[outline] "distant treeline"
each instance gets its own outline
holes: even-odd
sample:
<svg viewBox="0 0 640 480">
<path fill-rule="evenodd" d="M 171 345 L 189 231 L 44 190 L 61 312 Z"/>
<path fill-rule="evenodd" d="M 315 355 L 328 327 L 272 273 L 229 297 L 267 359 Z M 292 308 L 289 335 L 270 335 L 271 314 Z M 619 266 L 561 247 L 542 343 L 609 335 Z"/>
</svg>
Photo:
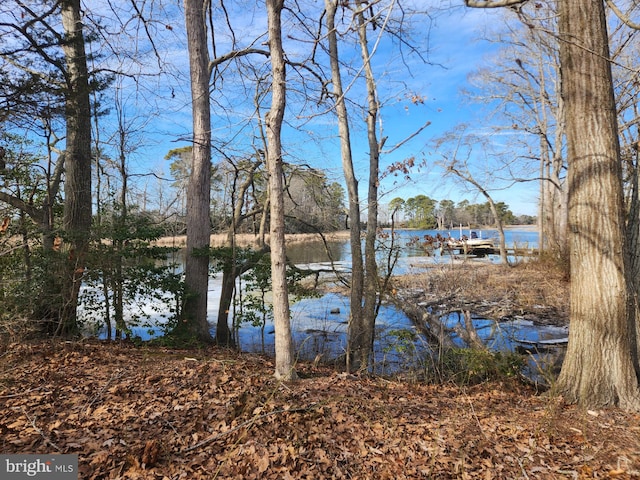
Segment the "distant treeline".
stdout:
<svg viewBox="0 0 640 480">
<path fill-rule="evenodd" d="M 473 204 L 466 200 L 456 203 L 451 200 L 435 200 L 423 194 L 406 199 L 396 197 L 388 205 L 386 218 L 382 219 L 385 224 L 389 225 L 393 221 L 397 227 L 428 229 L 444 229 L 460 225 L 481 226 L 492 225 L 496 223 L 488 202 Z M 496 206 L 501 220 L 504 225 L 526 225 L 536 223 L 536 217 L 528 215 L 514 215 L 505 202 L 497 202 Z"/>
</svg>

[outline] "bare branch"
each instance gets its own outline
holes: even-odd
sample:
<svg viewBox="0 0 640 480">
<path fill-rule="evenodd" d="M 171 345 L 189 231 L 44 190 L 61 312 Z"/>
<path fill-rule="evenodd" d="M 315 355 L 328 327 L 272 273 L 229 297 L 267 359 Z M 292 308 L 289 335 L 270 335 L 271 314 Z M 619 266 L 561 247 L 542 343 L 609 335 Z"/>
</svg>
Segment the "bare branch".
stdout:
<svg viewBox="0 0 640 480">
<path fill-rule="evenodd" d="M 131 0 L 130 3 L 132 7 L 136 13 L 137 18 L 139 18 L 142 23 L 147 39 L 151 46 L 158 63 L 158 66 L 161 70 L 162 66 L 162 61 L 161 56 L 158 50 L 154 41 L 154 37 L 149 28 L 149 23 L 147 19 L 143 15 L 141 11 L 135 1 Z"/>
<path fill-rule="evenodd" d="M 405 144 L 418 135 L 426 128 L 431 125 L 432 121 L 426 121 L 422 126 L 407 137 L 402 140 L 394 145 L 391 149 L 384 152 L 386 154 L 390 153 L 398 149 Z"/>
<path fill-rule="evenodd" d="M 465 4 L 467 7 L 478 8 L 494 8 L 507 7 L 521 4 L 526 2 L 528 0 L 465 0 Z"/>
<path fill-rule="evenodd" d="M 640 30 L 640 24 L 636 23 L 632 21 L 629 15 L 623 13 L 615 4 L 613 0 L 606 0 L 607 5 L 624 24 L 631 28 L 636 30 Z"/>
<path fill-rule="evenodd" d="M 246 48 L 239 50 L 235 50 L 215 58 L 209 62 L 209 72 L 210 76 L 215 67 L 225 62 L 234 58 L 243 56 L 251 54 L 261 54 L 269 58 L 270 54 L 269 50 L 260 49 L 254 48 Z"/>
</svg>

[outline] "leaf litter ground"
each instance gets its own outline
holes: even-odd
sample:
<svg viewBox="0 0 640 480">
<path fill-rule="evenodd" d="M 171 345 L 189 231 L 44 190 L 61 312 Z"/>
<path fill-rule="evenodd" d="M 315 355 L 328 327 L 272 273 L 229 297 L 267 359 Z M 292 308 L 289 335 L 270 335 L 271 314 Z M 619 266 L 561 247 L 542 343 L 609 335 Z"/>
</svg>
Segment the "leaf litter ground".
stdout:
<svg viewBox="0 0 640 480">
<path fill-rule="evenodd" d="M 302 378 L 296 383 L 280 383 L 273 378 L 273 362 L 268 358 L 216 349 L 184 351 L 88 341 L 76 342 L 14 344 L 5 348 L 0 355 L 0 453 L 78 453 L 81 479 L 210 479 L 214 478 L 261 479 L 324 479 L 500 478 L 509 479 L 640 478 L 640 416 L 615 409 L 591 411 L 563 404 L 561 398 L 539 394 L 517 384 L 486 383 L 475 387 L 435 386 L 378 378 L 357 377 L 312 364 L 297 365 Z"/>
</svg>

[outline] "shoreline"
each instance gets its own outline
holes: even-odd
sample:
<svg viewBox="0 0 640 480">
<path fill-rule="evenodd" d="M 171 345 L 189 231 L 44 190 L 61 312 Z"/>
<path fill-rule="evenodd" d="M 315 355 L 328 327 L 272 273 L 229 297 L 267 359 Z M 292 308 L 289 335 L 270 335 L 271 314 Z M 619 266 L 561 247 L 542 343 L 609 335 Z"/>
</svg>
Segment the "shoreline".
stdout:
<svg viewBox="0 0 640 480">
<path fill-rule="evenodd" d="M 294 244 L 312 241 L 320 241 L 322 236 L 318 233 L 301 233 L 299 234 L 285 234 L 285 240 L 286 244 Z M 153 245 L 158 246 L 167 246 L 183 248 L 186 247 L 186 235 L 180 235 L 171 237 L 162 237 L 154 242 Z M 246 233 L 236 235 L 236 245 L 241 247 L 254 246 L 257 244 L 258 235 Z M 350 230 L 339 230 L 341 231 L 329 232 L 323 234 L 326 240 L 330 241 L 343 240 L 350 240 Z M 227 244 L 227 233 L 210 234 L 210 247 L 221 247 Z M 507 230 L 537 231 L 537 225 L 509 225 L 502 227 Z M 495 230 L 495 227 L 485 226 L 474 229 L 477 230 Z M 411 230 L 420 231 L 424 229 L 398 228 L 395 230 Z M 270 235 L 266 233 L 265 240 L 268 244 Z M 389 230 L 389 228 L 385 228 L 382 230 Z M 444 231 L 450 231 L 450 229 L 445 229 Z"/>
<path fill-rule="evenodd" d="M 313 233 L 303 233 L 301 234 L 285 234 L 285 240 L 286 244 L 304 243 L 310 241 L 321 241 L 321 234 Z M 156 246 L 186 247 L 186 235 L 169 237 L 162 237 L 152 243 Z M 235 239 L 236 245 L 241 247 L 254 246 L 257 244 L 258 236 L 253 234 L 237 234 Z M 220 234 L 211 234 L 209 243 L 210 247 L 221 247 L 227 245 L 227 233 Z M 324 233 L 325 240 L 348 240 L 350 237 L 350 231 L 346 230 Z M 265 234 L 265 242 L 269 242 L 270 234 Z"/>
</svg>

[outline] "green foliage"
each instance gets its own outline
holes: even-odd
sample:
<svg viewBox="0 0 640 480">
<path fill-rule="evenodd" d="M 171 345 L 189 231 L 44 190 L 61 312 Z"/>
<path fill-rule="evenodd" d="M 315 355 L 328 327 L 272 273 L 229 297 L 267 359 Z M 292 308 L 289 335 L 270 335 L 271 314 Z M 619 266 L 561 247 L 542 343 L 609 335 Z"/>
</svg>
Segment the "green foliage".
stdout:
<svg viewBox="0 0 640 480">
<path fill-rule="evenodd" d="M 416 343 L 418 336 L 414 330 L 410 329 L 394 329 L 386 333 L 390 338 L 395 340 L 388 343 L 384 350 L 385 352 L 389 352 L 393 349 L 399 353 L 414 353 L 416 350 Z"/>
<path fill-rule="evenodd" d="M 210 269 L 214 274 L 232 266 L 240 275 L 242 287 L 237 289 L 237 293 L 234 299 L 234 327 L 238 328 L 243 324 L 247 324 L 264 329 L 267 323 L 273 319 L 272 305 L 270 300 L 271 290 L 271 260 L 268 252 L 253 249 L 249 247 L 243 248 L 218 247 L 210 250 L 211 256 Z M 301 282 L 309 273 L 290 265 L 287 269 L 287 281 L 290 298 L 294 302 L 302 298 L 308 298 L 320 295 L 315 290 L 304 286 Z"/>
<path fill-rule="evenodd" d="M 412 228 L 429 229 L 436 227 L 435 214 L 435 207 L 438 202 L 424 195 L 417 195 L 419 196 L 409 198 L 404 205 L 404 210 L 408 217 L 408 226 Z"/>
<path fill-rule="evenodd" d="M 11 333 L 12 328 L 18 328 L 14 324 L 15 320 L 21 318 L 30 318 L 32 314 L 33 302 L 33 298 L 37 298 L 37 284 L 28 277 L 25 271 L 22 251 L 14 249 L 12 250 L 4 251 L 0 258 L 0 303 L 2 307 L 0 310 L 0 331 L 3 333 Z"/>
<path fill-rule="evenodd" d="M 173 328 L 172 330 L 164 332 L 164 334 L 154 338 L 144 343 L 152 346 L 156 346 L 180 349 L 196 349 L 203 348 L 206 346 L 188 329 Z M 132 340 L 136 343 L 141 343 L 138 337 Z M 167 330 L 166 328 L 162 330 Z"/>
<path fill-rule="evenodd" d="M 0 335 L 6 335 L 18 339 L 29 337 L 38 337 L 56 331 L 61 286 L 58 272 L 62 271 L 62 266 L 66 260 L 66 255 L 62 252 L 44 250 L 41 246 L 27 247 L 23 244 L 20 248 L 6 248 L 7 244 L 3 243 L 0 247 L 4 249 L 0 257 L 0 313 Z"/>
<path fill-rule="evenodd" d="M 258 261 L 254 263 L 253 268 L 248 271 L 243 275 L 242 279 L 244 286 L 242 295 L 236 299 L 236 314 L 234 318 L 234 325 L 237 329 L 242 323 L 248 323 L 256 327 L 264 329 L 268 320 L 272 320 L 273 316 L 273 308 L 271 303 L 267 301 L 267 295 L 271 290 L 271 272 L 270 257 L 267 255 L 262 255 Z"/>
<path fill-rule="evenodd" d="M 432 378 L 441 382 L 453 382 L 459 385 L 473 385 L 492 380 L 502 380 L 519 378 L 525 365 L 525 360 L 521 355 L 511 352 L 494 352 L 489 350 L 466 348 L 452 348 L 444 351 L 438 360 L 432 366 Z"/>
<path fill-rule="evenodd" d="M 526 359 L 520 354 L 508 351 L 502 352 L 497 352 L 486 349 L 462 348 L 451 348 L 436 352 L 426 346 L 419 335 L 412 329 L 397 329 L 386 332 L 384 353 L 386 363 L 391 355 L 395 355 L 396 359 L 394 367 L 405 379 L 409 379 L 437 384 L 452 383 L 462 386 L 476 385 L 488 381 L 506 381 L 519 380 L 523 377 L 522 373 L 526 366 Z"/>
<path fill-rule="evenodd" d="M 396 367 L 401 371 L 410 372 L 419 362 L 419 356 L 418 343 L 419 337 L 414 329 L 393 329 L 386 332 L 385 341 L 385 346 L 382 351 L 385 355 L 385 365 L 388 355 L 396 355 L 401 359 L 401 363 Z"/>
<path fill-rule="evenodd" d="M 393 199 L 389 204 L 390 212 L 394 214 L 396 222 L 401 218 L 404 225 L 411 228 L 430 229 L 440 227 L 445 228 L 451 225 L 457 225 L 461 224 L 474 226 L 495 225 L 495 220 L 488 202 L 480 204 L 472 204 L 465 199 L 457 204 L 450 200 L 436 201 L 424 195 L 418 195 L 405 200 L 399 197 Z M 527 216 L 515 217 L 505 202 L 497 202 L 496 207 L 502 223 L 506 225 L 519 223 L 526 224 L 535 223 L 535 217 Z"/>
<path fill-rule="evenodd" d="M 80 297 L 81 317 L 95 334 L 106 330 L 109 339 L 114 328 L 116 337 L 124 335 L 132 337 L 132 327 L 147 327 L 149 335 L 171 331 L 179 315 L 184 285 L 175 264 L 166 261 L 175 248 L 154 246 L 150 243 L 161 235 L 161 230 L 144 215 L 128 215 L 124 218 L 117 215 L 117 208 L 112 217 L 94 228 L 85 277 L 85 286 Z"/>
</svg>

